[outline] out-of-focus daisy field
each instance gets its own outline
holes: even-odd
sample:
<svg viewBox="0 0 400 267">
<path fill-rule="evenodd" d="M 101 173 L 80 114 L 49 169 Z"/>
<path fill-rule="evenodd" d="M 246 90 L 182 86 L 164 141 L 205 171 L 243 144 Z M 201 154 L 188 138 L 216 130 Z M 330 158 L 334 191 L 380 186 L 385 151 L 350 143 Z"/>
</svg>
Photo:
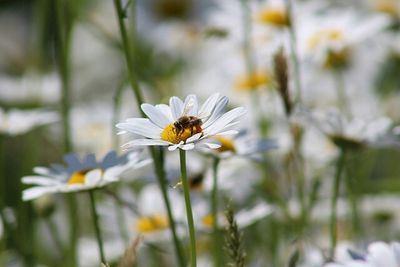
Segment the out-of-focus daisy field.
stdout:
<svg viewBox="0 0 400 267">
<path fill-rule="evenodd" d="M 33 1 L 3 0 L 0 6 L 0 266 L 118 267 L 400 267 L 400 0 L 37 0 Z"/>
</svg>

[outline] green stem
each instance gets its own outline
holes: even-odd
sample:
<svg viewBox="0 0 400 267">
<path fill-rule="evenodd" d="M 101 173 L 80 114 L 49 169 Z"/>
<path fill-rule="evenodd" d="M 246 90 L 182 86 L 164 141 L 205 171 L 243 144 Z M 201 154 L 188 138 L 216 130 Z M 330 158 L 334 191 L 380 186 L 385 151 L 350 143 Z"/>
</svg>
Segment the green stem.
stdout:
<svg viewBox="0 0 400 267">
<path fill-rule="evenodd" d="M 100 255 L 101 259 L 101 263 L 105 264 L 107 263 L 105 257 L 101 235 L 98 216 L 96 210 L 96 205 L 95 201 L 94 192 L 95 191 L 91 190 L 89 192 L 90 199 L 90 203 L 94 226 Z"/>
<path fill-rule="evenodd" d="M 187 177 L 186 166 L 186 151 L 181 149 L 180 150 L 180 158 L 181 176 L 184 194 L 186 210 L 187 220 L 189 228 L 190 242 L 190 246 L 191 256 L 190 260 L 191 264 L 191 267 L 195 267 L 197 266 L 196 255 L 196 246 L 195 231 L 193 217 L 190 197 L 189 186 Z"/>
<path fill-rule="evenodd" d="M 295 102 L 297 103 L 301 103 L 302 99 L 302 88 L 301 81 L 300 66 L 298 58 L 297 49 L 297 41 L 296 34 L 294 26 L 294 22 L 293 9 L 292 5 L 291 0 L 286 0 L 287 11 L 289 18 L 289 26 L 288 26 L 290 42 L 291 52 L 291 58 L 293 63 L 294 71 L 294 78 L 296 89 L 296 95 Z"/>
<path fill-rule="evenodd" d="M 211 206 L 213 222 L 214 247 L 214 263 L 216 267 L 221 266 L 222 262 L 221 255 L 222 257 L 220 237 L 218 223 L 218 172 L 218 168 L 220 160 L 218 157 L 214 157 L 213 162 L 213 185 L 211 199 Z"/>
<path fill-rule="evenodd" d="M 67 153 L 72 151 L 72 145 L 70 129 L 70 107 L 71 102 L 70 63 L 69 52 L 72 26 L 72 22 L 66 24 L 66 15 L 68 12 L 72 12 L 72 4 L 66 1 L 58 0 L 56 6 L 56 13 L 58 29 L 57 44 L 56 48 L 58 49 L 58 67 L 62 85 L 61 112 L 62 118 L 64 145 L 64 152 Z M 69 247 L 68 266 L 76 266 L 76 251 L 78 235 L 78 224 L 77 205 L 76 200 L 72 194 L 67 197 L 67 204 L 69 212 L 69 222 L 70 228 Z"/>
<path fill-rule="evenodd" d="M 167 194 L 166 187 L 166 179 L 164 170 L 163 161 L 160 157 L 162 152 L 158 153 L 155 148 L 151 147 L 150 150 L 155 166 L 156 175 L 158 180 L 159 185 L 167 211 L 168 215 L 170 230 L 171 230 L 174 242 L 176 254 L 179 264 L 181 267 L 185 266 L 185 262 L 182 251 L 181 247 L 180 242 L 177 235 L 175 222 L 173 216 L 169 199 Z M 114 4 L 118 20 L 125 58 L 127 66 L 128 71 L 128 75 L 129 81 L 133 91 L 139 112 L 144 116 L 145 116 L 144 112 L 140 109 L 141 104 L 144 102 L 136 76 L 134 72 L 134 67 L 132 62 L 133 58 L 131 54 L 131 51 L 128 37 L 126 27 L 123 20 L 124 18 L 124 14 L 121 2 L 120 0 L 114 0 Z M 130 3 L 133 5 L 135 3 Z"/>
<path fill-rule="evenodd" d="M 138 103 L 143 103 L 143 97 L 140 90 L 136 75 L 134 71 L 134 67 L 132 61 L 131 45 L 128 38 L 126 27 L 123 20 L 124 18 L 124 12 L 122 7 L 121 0 L 114 0 L 114 4 L 117 15 L 120 31 L 121 36 L 122 40 L 123 48 L 125 55 L 126 62 L 128 70 L 128 75 L 133 91 L 133 92 Z M 143 115 L 144 115 L 142 111 L 140 110 L 142 114 Z"/>
<path fill-rule="evenodd" d="M 330 253 L 329 255 L 331 260 L 334 258 L 335 250 L 337 242 L 337 201 L 339 193 L 340 188 L 340 184 L 342 173 L 345 163 L 346 152 L 344 148 L 342 148 L 339 155 L 336 166 L 336 171 L 335 176 L 333 182 L 333 190 L 331 202 L 331 207 L 330 230 L 331 244 Z"/>
<path fill-rule="evenodd" d="M 163 152 L 161 149 L 157 152 L 153 147 L 150 151 L 154 162 L 156 175 L 158 180 L 159 185 L 162 195 L 166 208 L 169 221 L 170 228 L 172 235 L 175 247 L 176 256 L 179 262 L 179 266 L 184 267 L 185 265 L 185 259 L 182 250 L 182 246 L 179 239 L 176 231 L 176 227 L 175 220 L 173 216 L 170 202 L 168 196 L 166 188 L 167 188 L 166 178 L 164 170 L 163 159 Z"/>
</svg>

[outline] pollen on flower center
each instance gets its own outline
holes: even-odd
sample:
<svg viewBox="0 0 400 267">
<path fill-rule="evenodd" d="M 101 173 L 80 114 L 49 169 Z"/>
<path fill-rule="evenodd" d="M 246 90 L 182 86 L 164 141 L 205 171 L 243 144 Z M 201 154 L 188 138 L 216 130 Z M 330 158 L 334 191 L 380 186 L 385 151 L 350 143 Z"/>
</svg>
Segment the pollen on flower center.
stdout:
<svg viewBox="0 0 400 267">
<path fill-rule="evenodd" d="M 85 182 L 85 177 L 86 173 L 90 170 L 83 170 L 81 171 L 77 171 L 73 173 L 72 174 L 68 180 L 67 184 L 84 184 Z"/>
<path fill-rule="evenodd" d="M 178 130 L 174 123 L 172 123 L 167 125 L 161 133 L 161 139 L 172 143 L 177 144 L 183 141 L 185 142 L 186 140 L 195 134 L 203 132 L 200 126 L 199 127 L 193 126 L 185 127 L 181 130 Z"/>
<path fill-rule="evenodd" d="M 281 27 L 288 26 L 289 24 L 289 18 L 285 9 L 283 8 L 273 8 L 269 7 L 271 8 L 265 8 L 258 13 L 257 18 L 261 23 L 268 24 Z"/>
<path fill-rule="evenodd" d="M 154 232 L 168 228 L 169 225 L 168 220 L 166 216 L 161 214 L 153 214 L 155 215 L 141 217 L 137 219 L 136 224 L 136 230 L 140 233 L 149 233 Z"/>
<path fill-rule="evenodd" d="M 230 151 L 234 153 L 236 152 L 236 149 L 234 143 L 232 139 L 220 136 L 214 136 L 213 139 L 217 140 L 220 144 L 222 146 L 217 149 L 215 149 L 219 152 L 223 152 Z"/>
<path fill-rule="evenodd" d="M 272 82 L 272 78 L 270 77 L 266 71 L 257 71 L 255 72 L 250 74 L 244 75 L 237 80 L 236 84 L 236 88 L 241 89 L 239 90 L 247 91 L 256 89 L 262 86 L 266 86 L 270 84 Z"/>
</svg>

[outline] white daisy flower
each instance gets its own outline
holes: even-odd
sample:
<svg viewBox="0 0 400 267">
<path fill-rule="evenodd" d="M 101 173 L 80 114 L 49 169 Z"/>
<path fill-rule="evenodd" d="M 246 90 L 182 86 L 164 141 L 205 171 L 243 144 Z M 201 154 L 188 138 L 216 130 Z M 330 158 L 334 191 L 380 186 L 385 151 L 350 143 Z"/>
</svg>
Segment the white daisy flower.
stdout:
<svg viewBox="0 0 400 267">
<path fill-rule="evenodd" d="M 88 190 L 102 187 L 110 183 L 118 181 L 122 173 L 131 168 L 139 168 L 149 163 L 151 161 L 141 159 L 139 152 L 132 153 L 118 157 L 115 151 L 111 151 L 104 156 L 103 161 L 96 161 L 95 154 L 89 154 L 81 162 L 76 154 L 67 154 L 64 158 L 66 166 L 56 164 L 52 165 L 48 168 L 44 167 L 35 167 L 34 172 L 38 175 L 30 176 L 26 176 L 22 178 L 22 183 L 37 185 L 23 191 L 23 200 L 28 201 L 39 197 L 46 194 L 59 192 L 64 193 Z"/>
<path fill-rule="evenodd" d="M 392 120 L 386 117 L 382 117 L 371 120 L 367 120 L 358 118 L 349 119 L 335 109 L 332 109 L 327 112 L 318 112 L 313 116 L 309 116 L 314 122 L 316 126 L 334 142 L 337 146 L 348 145 L 354 147 L 358 147 L 364 145 L 368 145 L 385 144 L 385 140 L 381 140 L 383 136 L 388 135 L 390 127 L 392 126 Z"/>
<path fill-rule="evenodd" d="M 354 253 L 349 252 L 351 260 L 341 262 L 337 263 L 329 263 L 323 266 L 326 267 L 386 267 L 398 267 L 400 264 L 400 243 L 396 242 L 389 244 L 380 241 L 372 243 L 368 246 L 368 251 L 366 255 L 361 255 Z"/>
<path fill-rule="evenodd" d="M 231 128 L 238 123 L 238 118 L 245 113 L 245 108 L 238 107 L 224 114 L 224 110 L 228 102 L 228 98 L 217 93 L 209 97 L 200 108 L 196 96 L 192 95 L 187 96 L 184 102 L 179 98 L 174 96 L 170 98 L 169 105 L 161 104 L 155 106 L 146 103 L 141 105 L 141 108 L 148 118 L 132 118 L 123 123 L 115 125 L 122 130 L 120 133 L 124 133 L 128 132 L 140 135 L 144 137 L 143 139 L 136 139 L 127 143 L 123 147 L 127 149 L 137 146 L 168 146 L 168 150 L 172 151 L 178 148 L 185 150 L 190 150 L 195 148 L 195 144 L 200 142 L 209 148 L 215 149 L 221 146 L 207 138 L 218 135 L 232 135 L 238 133 Z"/>
<path fill-rule="evenodd" d="M 226 158 L 230 157 L 235 156 L 247 157 L 253 159 L 259 159 L 260 153 L 265 152 L 271 149 L 277 148 L 277 144 L 273 140 L 265 139 L 260 139 L 252 138 L 247 131 L 243 130 L 234 136 L 226 136 L 218 135 L 211 138 L 215 140 L 222 146 L 210 152 L 214 155 L 222 158 Z"/>
<path fill-rule="evenodd" d="M 5 134 L 13 136 L 23 134 L 31 130 L 36 127 L 56 122 L 60 118 L 56 112 L 39 109 L 29 110 L 21 110 L 13 109 L 7 112 L 0 109 L 0 134 Z"/>
</svg>

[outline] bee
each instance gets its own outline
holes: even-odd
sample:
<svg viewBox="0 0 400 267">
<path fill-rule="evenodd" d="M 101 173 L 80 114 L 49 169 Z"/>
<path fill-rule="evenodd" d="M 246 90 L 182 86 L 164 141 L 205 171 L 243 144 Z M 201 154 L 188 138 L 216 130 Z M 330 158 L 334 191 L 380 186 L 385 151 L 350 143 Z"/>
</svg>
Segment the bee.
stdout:
<svg viewBox="0 0 400 267">
<path fill-rule="evenodd" d="M 196 133 L 200 133 L 202 132 L 202 128 L 201 127 L 203 123 L 202 118 L 208 117 L 206 116 L 202 116 L 198 117 L 190 115 L 188 115 L 189 111 L 193 108 L 194 104 L 195 103 L 193 98 L 190 98 L 185 105 L 181 118 L 180 116 L 174 123 L 175 131 L 175 132 L 177 136 L 182 134 L 185 130 L 185 129 L 189 129 L 191 130 L 191 134 L 192 136 L 195 130 Z"/>
<path fill-rule="evenodd" d="M 174 124 L 175 130 L 175 132 L 177 136 L 181 134 L 188 128 L 191 130 L 191 134 L 192 136 L 195 128 L 196 132 L 197 133 L 202 132 L 202 128 L 201 127 L 202 123 L 203 123 L 201 119 L 194 116 L 189 116 L 183 115 L 185 116 L 181 116 Z"/>
</svg>

